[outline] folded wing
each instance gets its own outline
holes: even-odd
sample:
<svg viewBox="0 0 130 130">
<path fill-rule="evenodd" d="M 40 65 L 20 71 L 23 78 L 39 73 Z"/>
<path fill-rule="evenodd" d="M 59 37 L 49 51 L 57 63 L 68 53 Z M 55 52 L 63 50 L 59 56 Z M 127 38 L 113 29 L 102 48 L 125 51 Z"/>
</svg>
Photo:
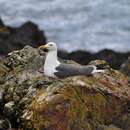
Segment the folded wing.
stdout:
<svg viewBox="0 0 130 130">
<path fill-rule="evenodd" d="M 61 78 L 65 78 L 70 76 L 81 75 L 89 75 L 93 74 L 93 72 L 96 68 L 97 67 L 93 65 L 79 66 L 81 65 L 69 64 L 61 64 L 57 67 L 56 68 L 56 72 L 54 73 L 57 77 Z"/>
</svg>

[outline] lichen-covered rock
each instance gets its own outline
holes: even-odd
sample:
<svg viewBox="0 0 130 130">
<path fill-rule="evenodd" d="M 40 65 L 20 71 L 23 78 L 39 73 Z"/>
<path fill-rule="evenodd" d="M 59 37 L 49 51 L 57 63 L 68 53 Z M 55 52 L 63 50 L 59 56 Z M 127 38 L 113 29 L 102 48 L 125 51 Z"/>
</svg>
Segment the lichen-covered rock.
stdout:
<svg viewBox="0 0 130 130">
<path fill-rule="evenodd" d="M 111 125 L 106 127 L 105 125 L 105 128 L 102 130 L 123 130 L 113 125 Z"/>
<path fill-rule="evenodd" d="M 41 130 L 43 129 L 48 130 L 85 130 L 85 129 L 89 130 L 93 130 L 97 128 L 100 130 L 100 125 L 108 124 L 113 124 L 118 125 L 113 121 L 116 119 L 121 119 L 126 112 L 127 114 L 128 104 L 130 100 L 130 91 L 126 77 L 118 72 L 113 70 L 105 72 L 107 73 L 93 76 L 95 77 L 85 77 L 81 76 L 70 78 L 60 81 L 54 82 L 45 89 L 44 87 L 38 90 L 34 98 L 30 104 L 26 108 L 23 112 L 21 117 L 24 123 L 23 123 L 27 128 Z M 125 123 L 123 127 L 121 128 L 125 127 Z"/>
<path fill-rule="evenodd" d="M 40 69 L 43 69 L 45 54 L 40 52 L 40 50 L 27 46 L 21 50 L 10 53 L 6 59 L 5 62 L 0 64 L 0 75 L 4 78 L 0 78 L 0 114 L 4 119 L 8 120 L 11 126 L 9 129 L 13 128 L 17 129 L 28 130 L 107 130 L 111 129 L 116 130 L 129 130 L 130 126 L 130 88 L 127 77 L 118 71 L 111 69 L 107 63 L 99 60 L 93 61 L 89 64 L 95 64 L 105 68 L 105 73 L 100 74 L 96 74 L 92 76 L 80 76 L 70 77 L 62 80 L 45 77 L 43 73 L 41 73 Z"/>
<path fill-rule="evenodd" d="M 11 127 L 11 125 L 8 119 L 1 117 L 0 118 L 0 130 L 9 130 Z"/>
<path fill-rule="evenodd" d="M 120 71 L 125 74 L 129 76 L 130 78 L 130 56 L 127 61 L 122 64 Z"/>
<path fill-rule="evenodd" d="M 28 103 L 32 99 L 29 97 L 31 97 L 34 91 L 35 91 L 39 84 L 42 84 L 42 80 L 40 83 L 38 79 L 39 75 L 42 79 L 43 77 L 43 73 L 41 73 L 40 74 L 39 69 L 44 67 L 43 66 L 45 55 L 44 53 L 39 53 L 39 50 L 36 49 L 29 46 L 25 46 L 22 50 L 16 51 L 9 53 L 4 63 L 2 64 L 1 62 L 0 67 L 0 108 L 0 112 L 11 121 L 12 126 L 17 126 L 17 117 L 23 106 Z"/>
</svg>

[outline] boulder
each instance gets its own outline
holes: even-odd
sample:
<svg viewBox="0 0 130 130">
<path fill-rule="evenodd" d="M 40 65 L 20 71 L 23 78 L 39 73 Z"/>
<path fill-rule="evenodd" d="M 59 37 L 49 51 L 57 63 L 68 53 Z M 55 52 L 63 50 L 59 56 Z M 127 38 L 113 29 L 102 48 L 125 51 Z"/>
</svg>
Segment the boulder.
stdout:
<svg viewBox="0 0 130 130">
<path fill-rule="evenodd" d="M 1 125 L 2 129 L 9 129 L 36 130 L 107 130 L 111 129 L 116 130 L 129 130 L 130 126 L 130 88 L 128 80 L 128 77 L 124 75 L 118 71 L 113 69 L 104 61 L 97 60 L 90 63 L 90 64 L 94 64 L 104 66 L 105 73 L 99 73 L 92 76 L 77 76 L 71 77 L 64 79 L 56 79 L 45 77 L 43 73 L 39 71 L 43 66 L 45 58 L 45 54 L 39 50 L 29 46 L 25 46 L 22 50 L 14 51 L 8 54 L 6 58 L 5 62 L 0 64 L 0 73 L 1 77 L 0 86 L 0 114 L 2 117 L 0 119 L 8 125 Z"/>
<path fill-rule="evenodd" d="M 45 44 L 46 42 L 46 38 L 43 31 L 39 30 L 39 29 L 37 25 L 29 21 L 25 23 L 19 27 L 17 27 L 19 28 L 11 27 L 4 25 L 3 21 L 0 18 L 0 55 L 5 55 L 10 52 L 14 50 L 21 49 L 26 45 L 30 45 L 31 46 L 36 47 L 42 44 Z"/>
</svg>

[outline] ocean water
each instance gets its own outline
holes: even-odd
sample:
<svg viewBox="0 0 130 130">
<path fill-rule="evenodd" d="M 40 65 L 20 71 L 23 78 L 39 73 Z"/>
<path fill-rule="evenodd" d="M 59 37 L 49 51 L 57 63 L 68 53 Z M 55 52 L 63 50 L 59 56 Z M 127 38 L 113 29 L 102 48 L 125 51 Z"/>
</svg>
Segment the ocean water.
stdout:
<svg viewBox="0 0 130 130">
<path fill-rule="evenodd" d="M 98 51 L 105 48 L 112 49 L 118 51 L 130 51 L 130 0 L 0 0 L 0 15 L 5 23 L 7 25 L 18 26 L 27 21 L 30 20 L 34 22 L 39 25 L 39 28 L 44 30 L 49 42 L 50 41 L 53 41 L 57 43 L 60 48 L 65 49 L 69 51 L 80 49 L 92 51 Z"/>
</svg>

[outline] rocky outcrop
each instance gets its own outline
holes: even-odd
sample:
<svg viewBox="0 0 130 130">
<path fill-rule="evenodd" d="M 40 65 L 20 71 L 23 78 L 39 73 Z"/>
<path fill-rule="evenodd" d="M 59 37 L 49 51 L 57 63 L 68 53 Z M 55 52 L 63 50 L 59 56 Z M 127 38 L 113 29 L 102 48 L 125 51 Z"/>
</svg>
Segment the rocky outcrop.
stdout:
<svg viewBox="0 0 130 130">
<path fill-rule="evenodd" d="M 125 53 L 121 53 L 106 49 L 105 49 L 103 50 L 102 50 L 96 53 L 93 53 L 85 51 L 76 51 L 66 54 L 67 53 L 63 53 L 61 56 L 61 58 L 63 58 L 76 61 L 77 62 L 84 65 L 88 64 L 91 60 L 97 60 L 95 59 L 103 60 L 107 61 L 112 68 L 117 69 L 119 70 L 121 65 L 127 60 L 128 56 L 130 56 L 130 53 L 129 52 Z"/>
<path fill-rule="evenodd" d="M 35 129 L 60 130 L 82 130 L 88 129 L 92 130 L 97 129 L 97 130 L 106 129 L 105 127 L 109 127 L 109 125 L 114 124 L 116 127 L 124 129 L 129 129 L 130 125 L 125 121 L 122 123 L 119 122 L 124 119 L 124 115 L 129 115 L 128 111 L 129 109 L 128 104 L 130 97 L 130 90 L 126 78 L 119 73 L 112 70 L 111 71 L 106 73 L 108 74 L 99 75 L 92 77 L 75 77 L 67 79 L 60 81 L 53 82 L 46 88 L 43 87 L 38 91 L 30 105 L 24 111 L 21 117 L 24 122 L 23 124 L 31 129 L 37 128 Z M 129 120 L 128 118 L 124 120 Z M 111 77 L 111 73 L 113 76 Z"/>
<path fill-rule="evenodd" d="M 22 50 L 11 52 L 7 57 L 4 63 L 0 63 L 0 125 L 0 129 L 5 130 L 10 129 L 37 130 L 130 130 L 130 88 L 127 77 L 118 71 L 112 69 L 105 61 L 101 61 L 97 60 L 90 63 L 91 64 L 98 64 L 103 65 L 106 70 L 105 73 L 100 74 L 96 74 L 92 76 L 79 76 L 71 77 L 64 79 L 52 79 L 44 76 L 42 72 L 45 56 L 45 54 L 39 50 L 26 45 Z"/>
<path fill-rule="evenodd" d="M 47 43 L 46 42 L 46 38 L 43 31 L 39 30 L 38 26 L 35 24 L 29 21 L 25 23 L 19 27 L 17 28 L 5 26 L 2 20 L 0 18 L 0 55 L 5 55 L 10 52 L 14 50 L 21 49 L 26 45 L 29 45 L 35 47 L 40 45 L 41 44 Z"/>
</svg>

